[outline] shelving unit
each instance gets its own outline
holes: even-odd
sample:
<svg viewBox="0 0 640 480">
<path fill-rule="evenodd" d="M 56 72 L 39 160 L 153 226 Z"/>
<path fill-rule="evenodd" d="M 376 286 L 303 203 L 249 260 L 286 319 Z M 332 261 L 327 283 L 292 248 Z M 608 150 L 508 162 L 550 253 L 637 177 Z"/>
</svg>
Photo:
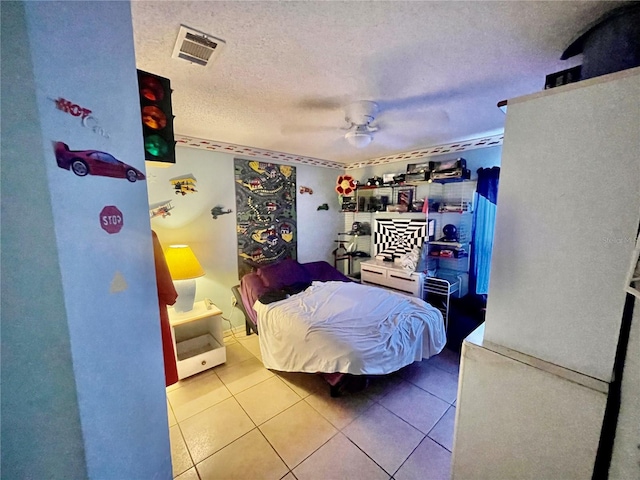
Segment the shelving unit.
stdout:
<svg viewBox="0 0 640 480">
<path fill-rule="evenodd" d="M 350 209 L 344 210 L 345 231 L 349 230 L 353 222 L 369 222 L 373 230 L 377 220 L 383 218 L 404 218 L 425 217 L 422 206 L 427 201 L 427 218 L 436 222 L 435 241 L 429 242 L 430 253 L 439 250 L 452 250 L 465 253 L 449 257 L 432 254 L 428 258 L 428 271 L 433 273 L 434 277 L 423 275 L 424 279 L 413 283 L 420 285 L 417 295 L 430 300 L 442 311 L 446 322 L 448 318 L 449 300 L 451 296 L 462 297 L 468 293 L 468 274 L 470 267 L 470 253 L 473 225 L 473 204 L 477 182 L 465 180 L 460 182 L 409 182 L 402 184 L 367 187 L 360 186 L 346 203 Z M 398 287 L 386 285 L 390 263 L 379 264 L 374 260 L 366 260 L 359 265 L 346 255 L 338 258 L 349 262 L 345 274 L 357 274 L 362 269 L 362 283 L 374 283 L 393 288 Z M 397 203 L 401 192 L 410 192 L 411 202 L 417 211 L 411 212 L 395 212 L 382 210 L 382 198 L 386 196 L 385 206 Z M 448 224 L 456 225 L 459 237 L 459 242 L 443 242 L 443 227 Z M 371 256 L 375 249 L 372 237 L 358 239 L 355 249 L 368 252 Z M 374 270 L 382 271 L 384 278 L 381 284 L 381 277 Z M 408 290 L 405 284 L 404 291 L 413 291 L 413 285 Z"/>
<path fill-rule="evenodd" d="M 395 184 L 391 185 L 371 186 L 358 186 L 353 197 L 342 197 L 342 212 L 396 212 L 401 213 L 413 211 L 421 211 L 413 209 L 412 204 L 420 199 L 416 199 L 417 191 L 417 186 L 412 184 Z M 401 205 L 406 205 L 406 210 L 397 210 L 398 208 L 402 209 Z"/>
<path fill-rule="evenodd" d="M 476 181 L 464 181 L 451 183 L 433 183 L 430 188 L 429 203 L 429 219 L 436 219 L 436 240 L 429 243 L 428 270 L 436 272 L 435 277 L 449 282 L 448 295 L 453 295 L 459 298 L 468 294 L 468 275 L 470 268 L 470 256 L 473 227 L 473 204 L 476 188 Z M 457 229 L 458 238 L 456 242 L 443 241 L 444 235 L 444 226 L 449 224 L 454 225 Z M 451 252 L 450 256 L 442 255 L 443 251 Z M 437 286 L 436 290 L 440 290 L 445 287 Z M 425 291 L 425 297 L 432 292 Z M 448 311 L 448 298 L 445 303 Z"/>
</svg>

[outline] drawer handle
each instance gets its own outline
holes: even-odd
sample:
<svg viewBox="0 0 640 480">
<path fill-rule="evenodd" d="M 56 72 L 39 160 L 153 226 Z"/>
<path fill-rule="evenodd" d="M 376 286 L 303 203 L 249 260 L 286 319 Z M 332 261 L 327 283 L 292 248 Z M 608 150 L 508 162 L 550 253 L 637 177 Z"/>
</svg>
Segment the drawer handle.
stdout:
<svg viewBox="0 0 640 480">
<path fill-rule="evenodd" d="M 206 364 L 206 360 L 203 360 L 201 363 L 202 366 L 205 366 Z"/>
<path fill-rule="evenodd" d="M 413 282 L 415 282 L 415 280 L 411 278 L 408 278 L 396 276 L 392 274 L 389 275 L 393 278 L 394 278 L 403 280 Z"/>
<path fill-rule="evenodd" d="M 373 271 L 365 269 L 362 269 L 364 272 L 371 273 L 379 275 L 383 275 L 383 273 L 381 272 Z"/>
</svg>

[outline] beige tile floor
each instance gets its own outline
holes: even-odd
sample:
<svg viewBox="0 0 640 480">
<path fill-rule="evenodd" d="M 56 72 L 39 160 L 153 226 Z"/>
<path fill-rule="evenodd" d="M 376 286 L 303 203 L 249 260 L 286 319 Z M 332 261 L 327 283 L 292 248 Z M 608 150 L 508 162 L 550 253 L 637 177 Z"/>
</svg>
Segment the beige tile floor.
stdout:
<svg viewBox="0 0 640 480">
<path fill-rule="evenodd" d="M 167 389 L 170 438 L 174 477 L 181 480 L 239 479 L 243 480 L 412 479 L 449 479 L 459 361 L 458 355 L 446 349 L 438 356 L 411 365 L 392 375 L 375 379 L 365 391 L 339 398 L 330 398 L 328 385 L 319 375 L 274 372 L 264 368 L 261 362 L 258 336 L 235 334 L 226 337 L 227 363 L 179 382 Z"/>
</svg>

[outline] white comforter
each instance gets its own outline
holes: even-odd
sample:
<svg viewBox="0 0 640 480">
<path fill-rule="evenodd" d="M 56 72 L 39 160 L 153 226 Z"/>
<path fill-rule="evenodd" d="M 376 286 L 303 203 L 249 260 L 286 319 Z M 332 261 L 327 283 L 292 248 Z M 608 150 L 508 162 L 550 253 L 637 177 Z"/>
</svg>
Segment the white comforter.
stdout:
<svg viewBox="0 0 640 480">
<path fill-rule="evenodd" d="M 283 300 L 266 305 L 257 301 L 254 306 L 258 315 L 259 339 L 263 363 L 268 368 L 280 371 L 368 374 L 373 375 L 391 373 L 413 362 L 439 353 L 445 345 L 446 339 L 443 318 L 440 311 L 420 299 L 378 288 L 353 283 L 335 282 L 314 282 L 307 290 Z"/>
</svg>

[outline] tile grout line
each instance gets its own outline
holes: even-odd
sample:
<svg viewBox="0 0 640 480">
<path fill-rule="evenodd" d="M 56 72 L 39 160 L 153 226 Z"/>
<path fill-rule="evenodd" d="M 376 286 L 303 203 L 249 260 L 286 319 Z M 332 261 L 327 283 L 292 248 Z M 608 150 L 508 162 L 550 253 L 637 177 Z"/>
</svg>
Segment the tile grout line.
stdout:
<svg viewBox="0 0 640 480">
<path fill-rule="evenodd" d="M 188 468 L 184 471 L 178 474 L 178 476 L 181 475 L 186 472 L 191 468 L 195 468 L 195 469 L 199 479 L 200 477 L 197 467 L 185 438 L 184 434 L 180 425 L 180 421 L 177 424 L 181 437 L 183 441 L 188 454 L 191 461 L 192 466 Z"/>
<path fill-rule="evenodd" d="M 394 474 L 389 473 L 386 469 L 385 469 L 368 454 L 347 435 L 343 433 L 343 434 L 347 440 L 351 443 L 357 448 L 368 458 L 375 464 L 384 472 L 390 476 L 390 479 Z M 404 460 L 399 468 L 401 468 L 402 464 L 409 458 L 415 449 L 418 445 L 419 446 L 421 442 L 422 444 L 423 438 L 414 449 L 405 460 Z M 397 474 L 397 469 L 396 472 Z"/>
<path fill-rule="evenodd" d="M 396 470 L 396 471 L 389 476 L 393 477 L 397 474 L 416 451 L 428 436 L 426 434 L 421 440 Z"/>
<path fill-rule="evenodd" d="M 233 398 L 247 417 L 248 417 L 254 426 L 249 432 L 247 432 L 228 444 L 212 453 L 200 461 L 199 463 L 209 458 L 242 438 L 255 429 L 257 429 L 270 447 L 282 461 L 289 471 L 282 478 L 286 477 L 290 473 L 295 479 L 296 477 L 292 469 L 296 468 L 317 452 L 330 441 L 335 438 L 338 433 L 342 433 L 349 441 L 353 445 L 375 464 L 391 477 L 397 473 L 426 438 L 432 441 L 450 453 L 452 452 L 443 445 L 429 436 L 429 435 L 447 413 L 451 407 L 456 408 L 453 403 L 443 399 L 422 387 L 401 376 L 397 376 L 400 381 L 405 381 L 449 405 L 445 411 L 426 434 L 406 420 L 397 415 L 380 402 L 383 399 L 390 393 L 395 385 L 390 385 L 374 398 L 367 395 L 367 397 L 372 403 L 369 407 L 354 418 L 341 428 L 335 425 L 310 403 L 306 401 L 307 397 L 319 393 L 315 391 L 303 397 L 286 383 L 284 380 L 270 370 L 265 369 L 272 373 L 272 376 L 236 393 L 232 393 L 214 369 L 213 372 L 231 396 L 227 398 Z M 290 468 L 274 447 L 265 436 L 260 427 L 251 417 L 235 396 L 265 382 L 276 376 L 285 386 L 300 398 L 292 405 L 261 423 L 262 425 L 285 412 L 302 401 L 332 426 L 337 431 L 333 435 L 293 467 Z M 346 428 L 363 415 L 375 404 L 382 406 L 388 412 L 423 435 L 419 443 L 404 460 L 392 475 L 388 472 L 348 437 L 343 431 Z M 180 434 L 191 460 L 192 466 L 177 476 L 181 475 L 192 468 L 195 468 L 196 474 L 200 477 L 199 472 L 195 463 L 191 452 L 184 436 L 181 423 L 194 415 L 178 421 L 176 417 L 176 424 L 179 428 Z M 248 349 L 238 338 L 233 335 L 235 341 L 241 345 L 254 358 L 261 362 L 261 359 Z M 436 365 L 426 364 L 454 376 L 456 375 Z M 251 359 L 248 358 L 231 366 L 239 365 Z M 168 400 L 169 407 L 176 416 L 170 401 Z M 222 402 L 218 402 L 202 411 L 204 411 Z"/>
</svg>

